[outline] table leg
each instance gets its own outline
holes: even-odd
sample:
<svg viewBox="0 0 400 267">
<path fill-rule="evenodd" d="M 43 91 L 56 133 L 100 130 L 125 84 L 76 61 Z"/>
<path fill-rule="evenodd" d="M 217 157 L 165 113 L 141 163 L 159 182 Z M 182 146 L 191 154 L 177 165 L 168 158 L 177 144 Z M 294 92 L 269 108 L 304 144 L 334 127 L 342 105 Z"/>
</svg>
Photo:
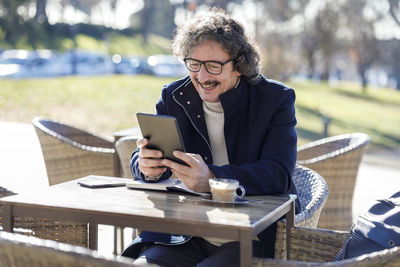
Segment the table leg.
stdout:
<svg viewBox="0 0 400 267">
<path fill-rule="evenodd" d="M 98 225 L 93 223 L 89 223 L 89 249 L 96 250 L 98 249 Z"/>
<path fill-rule="evenodd" d="M 118 254 L 122 253 L 122 252 L 124 248 L 124 227 L 114 226 L 114 249 L 113 251 L 114 255 L 118 255 Z M 118 245 L 118 235 L 120 239 L 119 242 L 119 248 Z"/>
<path fill-rule="evenodd" d="M 14 217 L 12 214 L 11 209 L 11 205 L 9 204 L 5 204 L 3 205 L 3 209 L 2 222 L 3 230 L 9 232 L 13 232 L 14 226 Z"/>
<path fill-rule="evenodd" d="M 290 258 L 290 232 L 293 226 L 294 226 L 295 214 L 295 203 L 294 200 L 291 204 L 291 208 L 289 212 L 286 215 L 286 259 L 289 260 Z"/>
<path fill-rule="evenodd" d="M 240 266 L 251 266 L 252 262 L 252 237 L 250 232 L 246 231 L 240 231 L 240 241 L 239 239 L 240 245 Z"/>
<path fill-rule="evenodd" d="M 124 249 L 124 227 L 119 227 L 120 233 L 120 253 L 121 251 L 121 254 Z"/>
<path fill-rule="evenodd" d="M 118 228 L 115 226 L 113 227 L 114 231 L 114 248 L 113 253 L 114 255 L 118 255 L 118 237 L 117 239 L 118 235 Z"/>
</svg>

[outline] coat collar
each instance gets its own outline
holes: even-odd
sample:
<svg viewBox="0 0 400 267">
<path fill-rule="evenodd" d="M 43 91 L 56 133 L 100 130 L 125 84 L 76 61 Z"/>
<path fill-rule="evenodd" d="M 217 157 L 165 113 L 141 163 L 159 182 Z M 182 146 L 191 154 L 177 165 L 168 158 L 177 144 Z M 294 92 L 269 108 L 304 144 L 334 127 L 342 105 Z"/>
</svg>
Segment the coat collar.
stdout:
<svg viewBox="0 0 400 267">
<path fill-rule="evenodd" d="M 219 98 L 222 104 L 226 118 L 231 117 L 241 110 L 246 107 L 246 100 L 247 96 L 248 84 L 245 79 L 242 78 L 238 86 L 220 95 Z M 181 106 L 186 107 L 202 107 L 202 100 L 196 90 L 189 76 L 179 87 L 174 90 L 172 94 L 174 98 Z"/>
</svg>

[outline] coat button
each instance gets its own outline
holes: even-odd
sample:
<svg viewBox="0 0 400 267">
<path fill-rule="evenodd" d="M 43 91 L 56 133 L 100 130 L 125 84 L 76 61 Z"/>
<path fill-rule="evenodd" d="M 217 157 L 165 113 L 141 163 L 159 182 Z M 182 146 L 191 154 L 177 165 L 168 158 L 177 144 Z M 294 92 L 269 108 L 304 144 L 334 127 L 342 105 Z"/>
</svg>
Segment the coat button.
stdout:
<svg viewBox="0 0 400 267">
<path fill-rule="evenodd" d="M 206 156 L 203 158 L 206 160 L 208 160 L 208 157 Z"/>
<path fill-rule="evenodd" d="M 190 101 L 187 101 L 187 104 L 190 105 Z"/>
<path fill-rule="evenodd" d="M 201 114 L 200 116 L 198 113 L 197 118 L 201 118 Z"/>
<path fill-rule="evenodd" d="M 389 247 L 393 247 L 395 245 L 395 241 L 393 240 L 389 240 L 388 243 Z"/>
<path fill-rule="evenodd" d="M 182 91 L 178 92 L 181 94 L 179 95 L 183 95 L 183 92 Z"/>
</svg>

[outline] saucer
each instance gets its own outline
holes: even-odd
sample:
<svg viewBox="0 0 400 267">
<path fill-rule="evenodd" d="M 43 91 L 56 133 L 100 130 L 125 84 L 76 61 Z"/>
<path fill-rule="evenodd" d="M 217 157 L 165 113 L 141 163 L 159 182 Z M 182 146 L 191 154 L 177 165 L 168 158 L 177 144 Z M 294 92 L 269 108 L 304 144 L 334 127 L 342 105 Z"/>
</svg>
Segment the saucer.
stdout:
<svg viewBox="0 0 400 267">
<path fill-rule="evenodd" d="M 215 204 L 227 205 L 238 204 L 244 204 L 249 202 L 248 200 L 241 198 L 237 197 L 234 202 L 216 201 L 211 199 L 211 195 L 206 195 L 208 196 L 202 196 L 199 198 L 203 201 Z"/>
</svg>

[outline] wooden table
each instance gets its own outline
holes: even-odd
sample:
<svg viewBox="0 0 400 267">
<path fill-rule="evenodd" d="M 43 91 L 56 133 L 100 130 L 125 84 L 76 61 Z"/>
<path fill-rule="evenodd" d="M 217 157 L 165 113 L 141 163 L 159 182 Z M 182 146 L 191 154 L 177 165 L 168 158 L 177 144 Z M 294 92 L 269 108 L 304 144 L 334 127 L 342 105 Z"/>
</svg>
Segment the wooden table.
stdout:
<svg viewBox="0 0 400 267">
<path fill-rule="evenodd" d="M 286 215 L 288 232 L 293 225 L 294 219 L 294 205 L 295 195 L 283 196 L 261 196 L 247 197 L 251 199 L 261 200 L 259 203 L 253 202 L 232 206 L 226 206 L 216 205 L 202 200 L 196 196 L 174 193 L 134 190 L 123 187 L 92 189 L 79 186 L 75 180 L 52 186 L 31 194 L 24 194 L 7 197 L 0 200 L 4 204 L 3 211 L 3 227 L 5 231 L 13 232 L 13 221 L 15 216 L 41 217 L 68 221 L 85 222 L 91 225 L 89 236 L 89 247 L 97 250 L 97 231 L 91 231 L 96 228 L 97 224 L 102 224 L 138 228 L 144 230 L 190 235 L 223 238 L 240 241 L 240 266 L 250 266 L 252 257 L 252 238 L 281 217 Z M 291 239 L 287 238 L 287 247 Z"/>
</svg>

